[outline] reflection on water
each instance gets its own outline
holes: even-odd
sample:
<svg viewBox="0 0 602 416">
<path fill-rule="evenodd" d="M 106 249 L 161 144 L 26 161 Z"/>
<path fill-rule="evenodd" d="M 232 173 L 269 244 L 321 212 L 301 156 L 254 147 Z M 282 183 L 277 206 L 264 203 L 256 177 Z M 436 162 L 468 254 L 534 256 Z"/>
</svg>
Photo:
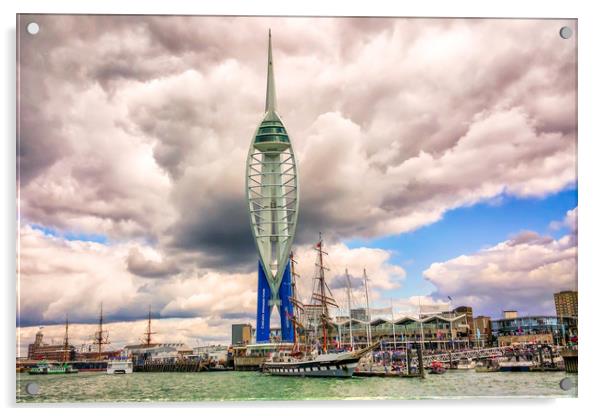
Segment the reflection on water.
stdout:
<svg viewBox="0 0 602 416">
<path fill-rule="evenodd" d="M 449 371 L 442 375 L 427 375 L 427 379 L 365 378 L 339 379 L 280 377 L 251 372 L 181 373 L 137 373 L 126 375 L 113 375 L 86 373 L 67 375 L 32 376 L 25 374 L 17 374 L 17 402 L 73 402 L 96 401 L 132 402 L 143 401 L 212 401 L 235 400 L 318 400 L 379 398 L 384 399 L 411 399 L 449 397 L 501 397 L 505 396 L 520 397 L 577 397 L 577 377 L 563 372 L 541 373 L 477 373 L 473 371 Z M 25 385 L 31 381 L 39 383 L 40 389 L 38 396 L 30 396 L 25 393 Z M 559 383 L 565 377 L 572 378 L 574 387 L 567 391 L 560 390 Z"/>
</svg>

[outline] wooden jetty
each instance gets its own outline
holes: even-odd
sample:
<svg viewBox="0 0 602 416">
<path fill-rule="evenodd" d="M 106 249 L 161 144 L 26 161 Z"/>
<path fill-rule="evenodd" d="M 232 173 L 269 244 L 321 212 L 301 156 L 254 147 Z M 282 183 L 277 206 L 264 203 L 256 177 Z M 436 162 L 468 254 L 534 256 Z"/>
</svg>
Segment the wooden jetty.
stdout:
<svg viewBox="0 0 602 416">
<path fill-rule="evenodd" d="M 353 375 L 360 377 L 382 377 L 405 378 L 425 378 L 424 363 L 422 349 L 420 348 L 414 351 L 410 349 L 406 350 L 406 355 L 405 362 L 411 364 L 406 366 L 405 372 L 400 369 L 393 369 L 393 367 L 388 367 L 392 369 L 387 371 L 387 368 L 383 366 L 379 366 L 379 368 L 373 370 L 371 366 L 368 370 L 360 369 L 361 368 L 356 369 Z M 411 369 L 412 357 L 415 352 L 418 364 L 416 371 L 412 373 Z"/>
<path fill-rule="evenodd" d="M 209 371 L 209 368 L 206 362 L 201 361 L 193 362 L 181 361 L 183 362 L 168 363 L 148 361 L 143 364 L 134 366 L 134 371 L 137 372 L 196 372 Z"/>
<path fill-rule="evenodd" d="M 561 355 L 563 359 L 565 366 L 565 371 L 568 373 L 578 373 L 578 351 L 575 349 L 568 349 L 568 348 L 561 351 Z"/>
</svg>

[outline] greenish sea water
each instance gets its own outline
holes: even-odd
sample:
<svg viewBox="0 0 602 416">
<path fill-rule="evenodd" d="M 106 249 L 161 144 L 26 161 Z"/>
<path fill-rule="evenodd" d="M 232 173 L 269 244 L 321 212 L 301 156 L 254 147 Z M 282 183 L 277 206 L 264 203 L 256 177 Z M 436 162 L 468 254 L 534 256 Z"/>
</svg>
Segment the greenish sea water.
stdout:
<svg viewBox="0 0 602 416">
<path fill-rule="evenodd" d="M 54 375 L 36 376 L 17 374 L 17 403 L 54 402 L 147 402 L 151 401 L 174 402 L 264 400 L 328 400 L 351 399 L 411 399 L 477 397 L 577 397 L 577 377 L 563 372 L 539 373 L 477 373 L 473 371 L 449 371 L 442 375 L 427 375 L 425 380 L 413 378 L 362 378 L 340 379 L 281 377 L 253 372 L 157 373 L 135 373 L 127 375 L 112 375 L 93 373 L 81 373 L 74 375 Z M 25 393 L 25 386 L 31 382 L 39 383 L 39 394 L 32 396 Z M 568 376 L 573 382 L 574 387 L 564 392 L 559 386 L 560 380 Z"/>
</svg>

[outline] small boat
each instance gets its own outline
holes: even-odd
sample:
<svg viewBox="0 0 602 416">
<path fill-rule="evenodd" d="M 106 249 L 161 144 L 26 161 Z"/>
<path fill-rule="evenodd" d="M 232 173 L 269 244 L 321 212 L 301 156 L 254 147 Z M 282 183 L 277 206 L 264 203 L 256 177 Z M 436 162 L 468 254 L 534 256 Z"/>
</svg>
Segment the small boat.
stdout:
<svg viewBox="0 0 602 416">
<path fill-rule="evenodd" d="M 490 359 L 487 359 L 480 361 L 476 364 L 475 369 L 476 372 L 495 372 L 500 371 L 499 368 L 500 368 L 499 363 L 497 360 Z"/>
<path fill-rule="evenodd" d="M 471 360 L 466 358 L 462 358 L 457 364 L 454 368 L 454 369 L 461 370 L 470 370 L 475 368 L 476 367 L 476 363 Z"/>
<path fill-rule="evenodd" d="M 61 374 L 75 374 L 79 371 L 66 363 L 58 364 L 50 364 L 46 361 L 40 361 L 33 367 L 28 371 L 28 374 L 33 375 L 38 375 Z"/>
<path fill-rule="evenodd" d="M 446 372 L 446 369 L 441 362 L 437 361 L 433 361 L 431 364 L 429 373 L 432 374 L 442 374 Z"/>
<path fill-rule="evenodd" d="M 499 364 L 499 371 L 504 372 L 523 372 L 532 371 L 530 370 L 537 365 L 531 360 L 522 360 L 517 357 L 517 360 L 512 360 L 501 362 Z"/>
<path fill-rule="evenodd" d="M 129 374 L 133 372 L 133 364 L 131 360 L 110 360 L 107 364 L 107 374 Z"/>
</svg>

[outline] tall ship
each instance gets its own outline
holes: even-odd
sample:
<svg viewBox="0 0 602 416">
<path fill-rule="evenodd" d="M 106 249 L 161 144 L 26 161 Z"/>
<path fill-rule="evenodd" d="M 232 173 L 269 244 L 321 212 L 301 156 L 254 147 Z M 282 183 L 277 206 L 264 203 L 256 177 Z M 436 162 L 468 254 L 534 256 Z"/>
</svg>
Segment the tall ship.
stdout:
<svg viewBox="0 0 602 416">
<path fill-rule="evenodd" d="M 77 374 L 78 370 L 69 363 L 71 350 L 69 340 L 69 323 L 68 316 L 66 316 L 64 341 L 62 345 L 62 362 L 57 363 L 44 360 L 39 361 L 36 365 L 29 369 L 28 374 L 33 375 L 67 374 Z M 40 331 L 36 336 L 36 342 L 35 346 L 42 345 L 42 335 Z"/>
<path fill-rule="evenodd" d="M 328 254 L 323 250 L 323 242 L 321 237 L 315 248 L 317 252 L 316 270 L 310 305 L 304 305 L 313 312 L 313 316 L 305 315 L 307 319 L 304 332 L 305 344 L 299 343 L 298 329 L 302 327 L 299 323 L 296 312 L 292 314 L 291 318 L 295 330 L 294 345 L 293 349 L 280 352 L 274 355 L 263 364 L 263 371 L 273 375 L 312 377 L 352 377 L 361 358 L 379 345 L 374 344 L 360 350 L 336 352 L 330 342 L 329 331 L 332 327 L 332 321 L 329 314 L 329 306 L 338 307 L 325 279 L 324 256 Z M 294 298 L 290 301 L 295 308 L 300 307 L 298 300 Z"/>
</svg>

